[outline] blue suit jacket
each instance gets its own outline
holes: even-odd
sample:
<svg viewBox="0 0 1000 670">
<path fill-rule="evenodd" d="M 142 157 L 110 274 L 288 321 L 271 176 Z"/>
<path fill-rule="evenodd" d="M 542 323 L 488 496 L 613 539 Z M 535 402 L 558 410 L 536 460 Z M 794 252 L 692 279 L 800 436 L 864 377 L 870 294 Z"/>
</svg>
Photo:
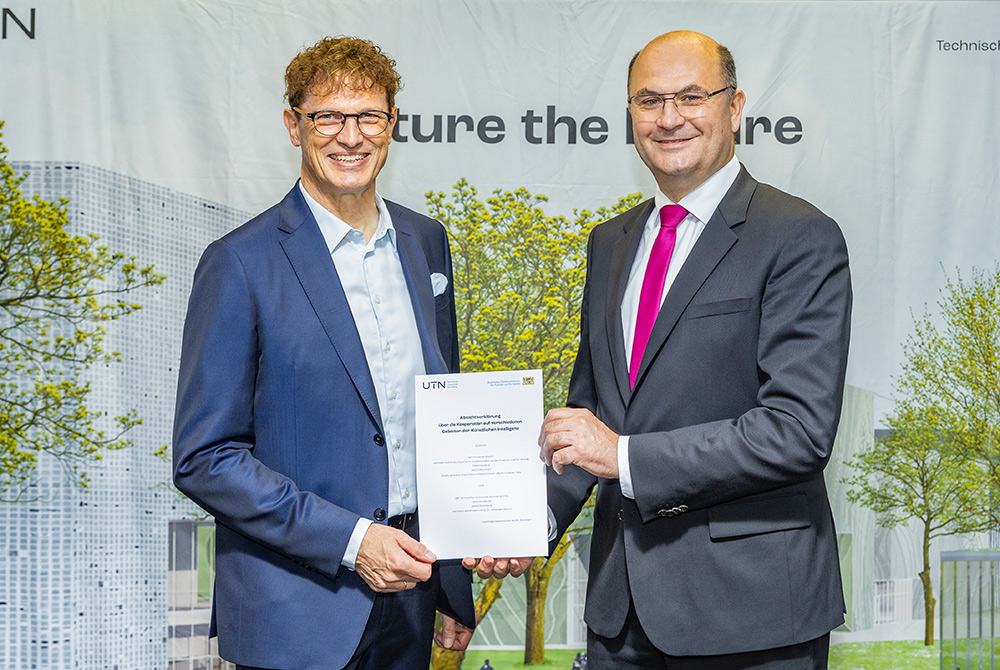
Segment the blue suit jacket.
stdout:
<svg viewBox="0 0 1000 670">
<path fill-rule="evenodd" d="M 261 667 L 341 668 L 361 638 L 375 595 L 356 573 L 340 566 L 345 550 L 359 516 L 384 523 L 388 501 L 388 464 L 376 394 L 353 317 L 326 243 L 297 186 L 281 202 L 207 247 L 196 271 L 184 331 L 174 431 L 174 480 L 178 488 L 215 517 L 217 528 L 213 623 L 223 657 L 240 664 Z M 413 306 L 427 373 L 457 371 L 459 358 L 448 241 L 441 223 L 387 201 L 397 235 L 398 250 Z M 474 626 L 470 575 L 455 563 L 440 566 L 442 586 L 439 609 Z M 434 297 L 430 277 L 435 272 L 449 278 L 447 291 Z"/>
</svg>

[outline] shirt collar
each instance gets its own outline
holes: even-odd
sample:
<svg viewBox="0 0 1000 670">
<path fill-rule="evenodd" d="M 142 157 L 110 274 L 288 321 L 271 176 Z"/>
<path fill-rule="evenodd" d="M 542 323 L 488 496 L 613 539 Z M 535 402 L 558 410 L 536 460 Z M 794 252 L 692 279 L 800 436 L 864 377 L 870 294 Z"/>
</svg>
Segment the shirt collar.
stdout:
<svg viewBox="0 0 1000 670">
<path fill-rule="evenodd" d="M 734 155 L 729 162 L 677 203 L 675 203 L 658 189 L 654 199 L 657 211 L 667 204 L 678 204 L 682 206 L 704 224 L 708 222 L 735 181 L 740 171 L 740 163 Z"/>
<path fill-rule="evenodd" d="M 339 246 L 350 232 L 355 229 L 324 207 L 309 194 L 299 180 L 298 187 L 317 223 L 331 253 Z M 396 247 L 396 233 L 389 213 L 381 196 L 376 193 L 375 200 L 379 215 L 379 219 L 375 233 L 368 244 L 373 244 L 383 236 L 388 235 L 388 240 L 394 251 Z"/>
</svg>

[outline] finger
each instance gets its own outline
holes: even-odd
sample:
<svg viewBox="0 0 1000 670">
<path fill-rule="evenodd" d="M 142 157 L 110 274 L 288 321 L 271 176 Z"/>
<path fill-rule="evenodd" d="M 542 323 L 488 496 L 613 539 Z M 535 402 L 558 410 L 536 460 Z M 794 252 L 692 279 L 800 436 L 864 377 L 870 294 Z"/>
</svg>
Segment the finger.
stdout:
<svg viewBox="0 0 1000 670">
<path fill-rule="evenodd" d="M 585 410 L 579 408 L 561 407 L 551 409 L 547 412 L 543 423 L 549 423 L 553 421 L 571 416 Z"/>
<path fill-rule="evenodd" d="M 493 575 L 493 571 L 495 560 L 492 556 L 487 555 L 480 559 L 477 569 L 477 575 L 483 579 L 487 579 Z"/>
<path fill-rule="evenodd" d="M 455 651 L 461 651 L 467 649 L 473 633 L 472 629 L 470 629 L 461 624 L 456 621 L 456 634 L 455 639 L 450 648 Z"/>
<path fill-rule="evenodd" d="M 471 570 L 477 567 L 479 560 L 473 557 L 466 557 L 462 559 L 462 566 L 467 569 Z"/>
<path fill-rule="evenodd" d="M 541 460 L 546 462 L 547 466 L 549 464 L 547 459 L 548 457 L 545 446 L 547 441 L 548 432 L 544 423 L 540 432 L 537 443 L 540 449 L 539 454 Z"/>
<path fill-rule="evenodd" d="M 400 536 L 397 541 L 400 547 L 415 560 L 425 563 L 432 563 L 438 559 L 425 545 L 401 531 L 397 531 Z"/>
<path fill-rule="evenodd" d="M 424 582 L 430 579 L 432 572 L 432 568 L 430 564 L 413 561 L 405 570 L 399 572 L 402 579 L 405 579 L 412 583 L 419 582 Z"/>
<path fill-rule="evenodd" d="M 505 558 L 497 558 L 493 570 L 493 576 L 500 578 L 506 577 L 509 573 L 509 559 Z"/>
<path fill-rule="evenodd" d="M 561 417 L 561 409 L 567 409 L 565 408 L 549 410 L 541 425 L 538 440 L 538 445 L 541 446 L 545 443 L 547 436 L 553 432 L 553 427 Z"/>
<path fill-rule="evenodd" d="M 384 581 L 395 586 L 395 590 L 402 590 L 401 584 L 403 580 L 410 582 L 419 582 L 426 581 L 430 578 L 432 571 L 432 564 L 426 561 L 426 554 L 429 553 L 423 545 L 407 535 L 394 529 L 389 529 L 394 531 L 393 541 L 386 543 L 386 549 L 384 562 L 378 571 L 382 574 Z"/>
<path fill-rule="evenodd" d="M 391 593 L 401 590 L 397 582 L 388 583 L 376 575 L 369 576 L 362 574 L 362 578 L 369 587 L 374 591 L 378 593 Z"/>
<path fill-rule="evenodd" d="M 455 621 L 447 616 L 442 616 L 442 625 L 440 646 L 450 649 L 454 643 L 456 635 L 455 626 Z"/>
<path fill-rule="evenodd" d="M 563 474 L 565 465 L 576 464 L 579 457 L 579 451 L 574 447 L 565 447 L 557 451 L 552 458 L 552 467 L 557 474 Z"/>
<path fill-rule="evenodd" d="M 559 449 L 564 448 L 569 445 L 565 441 L 561 439 L 554 434 L 550 433 L 546 437 L 541 446 L 542 454 L 542 459 L 545 461 L 546 465 L 551 467 L 553 463 L 553 456 Z"/>
<path fill-rule="evenodd" d="M 546 435 L 541 447 L 548 465 L 552 464 L 553 457 L 555 453 L 562 449 L 573 446 L 578 446 L 582 439 L 581 435 L 567 428 L 567 429 L 549 431 Z"/>
</svg>

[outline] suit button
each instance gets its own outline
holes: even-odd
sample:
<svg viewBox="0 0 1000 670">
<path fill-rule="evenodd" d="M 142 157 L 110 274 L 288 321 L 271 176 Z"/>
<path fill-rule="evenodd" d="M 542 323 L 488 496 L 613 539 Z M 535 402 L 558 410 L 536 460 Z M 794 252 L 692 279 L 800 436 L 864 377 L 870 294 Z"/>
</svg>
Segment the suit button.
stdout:
<svg viewBox="0 0 1000 670">
<path fill-rule="evenodd" d="M 383 436 L 380 434 L 374 434 L 373 439 L 374 443 L 379 446 L 384 446 L 385 442 Z"/>
<path fill-rule="evenodd" d="M 684 513 L 688 511 L 689 509 L 687 505 L 680 505 L 677 509 L 679 513 Z"/>
<path fill-rule="evenodd" d="M 665 517 L 670 516 L 670 512 L 666 509 L 662 509 L 658 510 L 657 514 L 660 518 Z"/>
<path fill-rule="evenodd" d="M 617 513 L 617 516 L 619 520 L 622 520 L 623 518 L 623 510 L 619 509 Z"/>
<path fill-rule="evenodd" d="M 386 517 L 386 510 L 382 508 L 378 508 L 374 510 L 373 516 L 376 521 L 383 521 Z"/>
</svg>

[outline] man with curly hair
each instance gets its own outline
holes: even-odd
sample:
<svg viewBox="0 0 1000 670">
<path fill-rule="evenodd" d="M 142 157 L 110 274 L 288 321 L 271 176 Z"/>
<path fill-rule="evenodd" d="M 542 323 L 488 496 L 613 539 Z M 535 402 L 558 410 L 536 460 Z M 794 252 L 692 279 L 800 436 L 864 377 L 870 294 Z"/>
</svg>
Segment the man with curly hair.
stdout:
<svg viewBox="0 0 1000 670">
<path fill-rule="evenodd" d="M 447 633 L 437 636 L 442 647 L 465 648 L 475 622 L 469 574 L 458 564 L 441 562 L 418 540 L 415 470 L 414 376 L 457 371 L 459 359 L 449 245 L 441 223 L 379 197 L 374 183 L 386 159 L 396 117 L 395 96 L 401 84 L 394 61 L 368 40 L 328 37 L 296 56 L 286 69 L 285 127 L 302 156 L 300 179 L 281 202 L 207 247 L 196 272 L 184 332 L 174 435 L 175 485 L 216 518 L 216 578 L 212 625 L 222 657 L 248 669 L 428 668 L 436 609 L 445 616 Z"/>
</svg>

